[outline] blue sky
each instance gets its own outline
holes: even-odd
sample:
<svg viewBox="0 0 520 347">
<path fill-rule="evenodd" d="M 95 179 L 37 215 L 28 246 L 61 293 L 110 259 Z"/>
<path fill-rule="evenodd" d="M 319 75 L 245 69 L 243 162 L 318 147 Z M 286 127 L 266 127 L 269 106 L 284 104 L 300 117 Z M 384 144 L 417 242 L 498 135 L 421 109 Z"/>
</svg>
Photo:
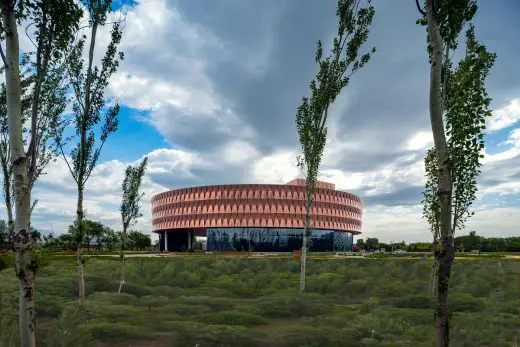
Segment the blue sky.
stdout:
<svg viewBox="0 0 520 347">
<path fill-rule="evenodd" d="M 125 166 L 147 155 L 151 161 L 144 185 L 146 196 L 143 206 L 144 216 L 136 227 L 151 231 L 149 198 L 156 193 L 181 186 L 229 183 L 284 183 L 299 175 L 295 165 L 299 148 L 294 118 L 301 97 L 308 93 L 308 84 L 315 74 L 314 53 L 316 40 L 329 42 L 336 29 L 335 0 L 292 0 L 143 0 L 125 4 L 117 9 L 127 13 L 127 21 L 121 46 L 126 58 L 107 89 L 107 96 L 121 99 L 120 129 L 108 142 L 96 170 L 86 188 L 87 217 L 101 221 L 117 229 L 119 225 L 120 186 Z M 328 142 L 320 174 L 321 178 L 336 184 L 337 188 L 359 194 L 365 200 L 364 235 L 387 240 L 417 241 L 430 239 L 426 224 L 421 219 L 420 195 L 424 183 L 423 157 L 431 142 L 428 112 L 429 67 L 425 50 L 425 29 L 415 24 L 418 13 L 412 0 L 373 0 L 376 12 L 367 47 L 376 46 L 377 51 L 370 63 L 355 76 L 331 109 Z M 517 66 L 520 54 L 516 39 L 520 34 L 517 17 L 520 6 L 515 0 L 479 1 L 480 8 L 475 20 L 477 37 L 499 56 L 488 80 L 488 91 L 493 99 L 494 117 L 489 122 L 485 163 L 479 183 L 479 198 L 475 205 L 476 214 L 467 227 L 484 235 L 519 236 L 520 217 L 520 71 Z M 40 200 L 33 218 L 34 225 L 43 230 L 65 231 L 74 218 L 75 191 L 63 162 L 57 161 L 36 186 L 35 197 Z M 109 27 L 100 32 L 96 55 L 100 58 L 109 36 Z"/>
</svg>

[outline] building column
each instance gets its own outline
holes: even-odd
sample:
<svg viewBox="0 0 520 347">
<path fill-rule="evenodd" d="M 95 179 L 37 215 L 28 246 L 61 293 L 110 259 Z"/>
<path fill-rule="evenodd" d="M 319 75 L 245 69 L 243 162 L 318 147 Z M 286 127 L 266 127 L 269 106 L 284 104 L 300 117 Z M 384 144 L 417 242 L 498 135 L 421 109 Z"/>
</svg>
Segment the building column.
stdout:
<svg viewBox="0 0 520 347">
<path fill-rule="evenodd" d="M 193 236 L 192 233 L 193 233 L 192 231 L 188 231 L 188 250 L 191 251 L 192 249 L 192 240 Z"/>
<path fill-rule="evenodd" d="M 164 233 L 164 251 L 167 252 L 168 252 L 168 233 L 166 230 Z"/>
</svg>

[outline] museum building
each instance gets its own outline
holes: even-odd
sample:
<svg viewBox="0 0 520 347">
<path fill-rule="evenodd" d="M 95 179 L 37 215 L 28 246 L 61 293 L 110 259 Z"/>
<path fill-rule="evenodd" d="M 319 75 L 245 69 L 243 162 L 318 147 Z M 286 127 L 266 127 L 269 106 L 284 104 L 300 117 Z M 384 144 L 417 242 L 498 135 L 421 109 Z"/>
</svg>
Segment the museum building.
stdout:
<svg viewBox="0 0 520 347">
<path fill-rule="evenodd" d="M 296 179 L 285 184 L 237 184 L 191 187 L 172 190 L 152 196 L 152 217 L 153 231 L 159 235 L 161 251 L 187 251 L 193 248 L 195 237 L 206 236 L 206 251 L 227 252 L 290 252 L 301 249 L 305 217 L 305 179 Z M 334 184 L 318 181 L 311 209 L 312 240 L 310 248 L 310 252 L 344 252 L 352 250 L 353 234 L 361 234 L 362 218 L 362 200 L 357 196 L 347 192 L 336 190 Z"/>
</svg>

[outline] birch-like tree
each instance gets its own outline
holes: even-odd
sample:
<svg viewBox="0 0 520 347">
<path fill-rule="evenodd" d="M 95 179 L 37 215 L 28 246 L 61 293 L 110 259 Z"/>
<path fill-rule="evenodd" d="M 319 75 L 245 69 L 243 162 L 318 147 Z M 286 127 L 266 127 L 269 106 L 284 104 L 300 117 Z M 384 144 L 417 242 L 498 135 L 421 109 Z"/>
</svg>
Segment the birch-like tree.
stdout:
<svg viewBox="0 0 520 347">
<path fill-rule="evenodd" d="M 87 40 L 87 35 L 83 35 L 71 48 L 71 52 L 67 60 L 67 67 L 69 78 L 73 91 L 73 108 L 74 116 L 72 121 L 75 128 L 75 136 L 72 140 L 75 144 L 67 157 L 62 141 L 58 141 L 62 155 L 76 184 L 77 192 L 76 224 L 78 236 L 77 251 L 78 283 L 78 292 L 80 308 L 85 306 L 84 261 L 82 243 L 85 237 L 84 228 L 84 192 L 86 184 L 96 165 L 103 147 L 109 136 L 117 130 L 118 124 L 119 103 L 108 104 L 104 97 L 104 93 L 110 78 L 116 71 L 124 54 L 117 49 L 122 36 L 122 28 L 120 20 L 112 24 L 111 38 L 101 62 L 101 66 L 94 66 L 96 41 L 98 30 L 107 24 L 107 18 L 111 10 L 112 0 L 86 0 L 84 4 L 89 17 L 88 34 L 89 44 L 87 62 L 82 58 Z"/>
<path fill-rule="evenodd" d="M 476 41 L 474 27 L 470 25 L 466 32 L 465 56 L 453 71 L 450 58 L 458 45 L 459 34 L 473 17 L 478 9 L 475 0 L 426 0 L 426 11 L 423 11 L 417 0 L 417 6 L 423 17 L 419 22 L 427 27 L 431 71 L 430 78 L 430 114 L 435 148 L 429 151 L 425 161 L 427 176 L 426 191 L 424 195 L 424 214 L 434 234 L 434 252 L 436 264 L 436 289 L 437 305 L 435 314 L 436 320 L 436 346 L 449 346 L 449 309 L 448 296 L 451 267 L 454 260 L 454 234 L 457 229 L 463 229 L 466 221 L 472 214 L 470 208 L 476 196 L 477 190 L 476 180 L 480 171 L 486 118 L 492 114 L 489 108 L 491 100 L 486 92 L 485 80 L 495 60 L 495 54 L 488 52 L 485 46 Z"/>
<path fill-rule="evenodd" d="M 118 293 L 121 293 L 125 283 L 124 271 L 125 269 L 125 257 L 124 255 L 128 229 L 132 224 L 136 223 L 138 218 L 142 216 L 140 212 L 140 203 L 144 193 L 140 193 L 140 188 L 147 164 L 147 157 L 145 157 L 137 167 L 128 166 L 125 171 L 125 176 L 122 185 L 122 190 L 123 194 L 120 209 L 123 229 L 121 234 L 120 261 L 121 259 L 120 282 Z"/>
<path fill-rule="evenodd" d="M 63 62 L 66 50 L 78 28 L 81 10 L 73 0 L 31 1 L 1 0 L 0 7 L 2 18 L 0 31 L 6 46 L 6 52 L 0 50 L 5 72 L 7 122 L 9 137 L 9 146 L 3 149 L 12 166 L 6 172 L 12 175 L 15 211 L 13 244 L 16 255 L 16 270 L 20 283 L 19 316 L 20 342 L 22 346 L 35 346 L 34 306 L 34 288 L 37 264 L 32 248 L 30 229 L 30 219 L 33 205 L 31 201 L 32 189 L 35 182 L 49 162 L 55 157 L 56 144 L 51 138 L 60 138 L 63 127 L 61 116 L 65 107 L 64 95 L 60 88 L 63 76 Z M 32 34 L 35 51 L 31 53 L 30 70 L 31 78 L 28 134 L 24 136 L 23 85 L 20 70 L 20 58 L 18 26 L 22 19 L 36 29 Z"/>
<path fill-rule="evenodd" d="M 0 168 L 2 171 L 2 191 L 4 198 L 7 213 L 8 241 L 9 249 L 13 249 L 14 231 L 14 213 L 13 209 L 14 205 L 13 176 L 13 171 L 10 159 L 9 130 L 8 127 L 7 101 L 7 89 L 5 83 L 1 83 L 0 88 Z M 25 53 L 20 61 L 21 95 L 21 114 L 23 118 L 22 123 L 27 120 L 30 103 L 30 96 L 28 92 L 31 81 L 30 74 L 28 70 L 29 60 L 29 56 Z M 26 132 L 25 128 L 22 132 Z"/>
<path fill-rule="evenodd" d="M 322 157 L 326 142 L 327 130 L 326 125 L 330 106 L 341 92 L 344 87 L 348 86 L 351 77 L 367 63 L 374 52 L 375 48 L 370 49 L 367 53 L 359 54 L 368 38 L 369 30 L 375 11 L 370 0 L 366 1 L 366 7 L 360 6 L 361 0 L 339 0 L 337 7 L 338 29 L 337 34 L 334 38 L 331 51 L 327 57 L 323 57 L 323 49 L 321 41 L 318 41 L 315 60 L 319 67 L 319 71 L 310 84 L 311 96 L 303 98 L 296 115 L 296 123 L 303 154 L 297 158 L 297 165 L 304 170 L 306 177 L 305 227 L 303 235 L 301 261 L 300 291 L 304 291 L 305 287 L 306 260 L 309 241 L 312 234 L 311 215 L 312 203 L 315 191 L 317 178 Z"/>
</svg>

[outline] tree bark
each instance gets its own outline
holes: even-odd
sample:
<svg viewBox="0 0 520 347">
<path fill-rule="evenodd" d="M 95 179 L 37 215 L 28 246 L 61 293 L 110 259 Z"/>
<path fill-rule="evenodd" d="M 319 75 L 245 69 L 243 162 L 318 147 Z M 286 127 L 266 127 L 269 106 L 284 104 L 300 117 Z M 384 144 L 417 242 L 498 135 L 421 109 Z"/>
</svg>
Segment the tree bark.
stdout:
<svg viewBox="0 0 520 347">
<path fill-rule="evenodd" d="M 78 232 L 77 257 L 78 279 L 78 295 L 80 307 L 83 308 L 85 305 L 85 285 L 84 281 L 83 254 L 82 244 L 83 240 L 83 220 L 84 216 L 83 211 L 83 188 L 78 186 L 77 216 Z"/>
<path fill-rule="evenodd" d="M 24 347 L 30 347 L 35 346 L 34 297 L 35 275 L 35 270 L 32 263 L 32 253 L 29 227 L 30 223 L 30 196 L 27 158 L 24 150 L 22 128 L 21 99 L 21 85 L 19 69 L 19 44 L 16 19 L 10 2 L 1 2 L 3 26 L 5 31 L 7 64 L 5 73 L 7 90 L 7 104 L 9 136 L 15 191 L 14 247 L 16 254 L 16 270 L 20 281 L 19 294 L 19 317 L 20 345 Z"/>
<path fill-rule="evenodd" d="M 440 205 L 440 249 L 436 256 L 438 263 L 437 306 L 435 314 L 436 320 L 436 346 L 441 347 L 449 347 L 449 315 L 448 294 L 451 269 L 454 258 L 453 236 L 451 232 L 452 188 L 452 181 L 447 143 L 444 129 L 441 86 L 443 42 L 435 15 L 434 0 L 427 0 L 427 27 L 432 49 L 431 63 L 429 104 L 430 108 L 430 117 L 438 164 L 438 194 Z"/>
<path fill-rule="evenodd" d="M 312 198 L 311 191 L 309 188 L 307 193 L 306 210 L 306 218 L 304 231 L 302 241 L 301 261 L 300 282 L 300 292 L 303 292 L 305 290 L 306 278 L 306 265 L 308 245 L 308 241 L 311 228 L 310 222 L 311 216 L 311 204 Z"/>
<path fill-rule="evenodd" d="M 11 181 L 11 169 L 8 162 L 10 159 L 7 153 L 2 152 L 0 155 L 1 163 L 2 167 L 4 184 L 3 185 L 8 220 L 7 222 L 8 228 L 9 244 L 9 248 L 13 248 L 14 232 L 14 222 L 12 201 L 11 188 L 12 190 Z"/>
<path fill-rule="evenodd" d="M 121 263 L 120 281 L 120 285 L 117 293 L 121 293 L 125 283 L 124 278 L 125 272 L 124 274 L 125 266 L 125 256 L 124 254 L 125 248 L 126 228 L 127 227 L 123 227 L 123 231 L 122 238 L 120 255 Z"/>
</svg>

